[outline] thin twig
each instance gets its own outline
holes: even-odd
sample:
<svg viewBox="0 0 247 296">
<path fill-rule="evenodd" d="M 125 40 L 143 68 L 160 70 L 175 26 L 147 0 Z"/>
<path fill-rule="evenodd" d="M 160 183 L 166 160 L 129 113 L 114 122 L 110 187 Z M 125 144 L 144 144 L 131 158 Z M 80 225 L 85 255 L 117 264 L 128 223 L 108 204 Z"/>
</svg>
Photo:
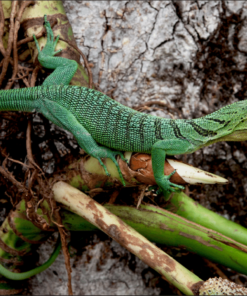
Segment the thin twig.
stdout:
<svg viewBox="0 0 247 296">
<path fill-rule="evenodd" d="M 18 189 L 23 191 L 25 192 L 26 190 L 24 186 L 14 178 L 10 172 L 5 168 L 4 170 L 4 168 L 0 166 L 0 173 L 15 185 Z"/>
<path fill-rule="evenodd" d="M 82 52 L 77 46 L 78 45 L 73 44 L 72 42 L 61 37 L 59 37 L 59 40 L 63 41 L 67 43 L 77 51 L 78 51 L 78 52 L 82 57 L 84 61 L 84 63 L 88 72 L 89 82 L 89 88 L 92 88 L 93 87 L 92 72 L 87 60 L 85 56 Z"/>
<path fill-rule="evenodd" d="M 17 42 L 17 47 L 21 47 L 20 46 L 29 42 L 35 41 L 34 40 L 33 36 L 29 36 L 31 37 L 27 37 Z M 44 27 L 39 33 L 35 35 L 36 39 L 38 39 L 45 35 L 46 31 L 46 30 Z M 51 28 L 52 28 L 57 24 L 57 20 L 56 20 L 51 24 Z"/>
<path fill-rule="evenodd" d="M 13 158 L 7 157 L 9 156 L 2 153 L 2 155 L 3 155 L 9 160 L 15 163 L 19 164 L 28 168 L 29 168 L 31 167 L 22 162 L 17 160 L 11 159 Z"/>
<path fill-rule="evenodd" d="M 30 119 L 28 122 L 28 125 L 26 133 L 26 142 L 27 156 L 29 161 L 33 167 L 39 169 L 42 174 L 43 174 L 43 173 L 42 169 L 38 166 L 34 160 L 32 152 L 31 143 L 31 134 L 32 124 Z"/>
<path fill-rule="evenodd" d="M 9 33 L 8 44 L 4 60 L 3 61 L 3 66 L 2 71 L 0 77 L 0 87 L 6 74 L 10 58 L 11 50 L 12 50 L 12 46 L 14 35 L 14 18 L 15 16 L 18 3 L 18 1 L 13 1 L 12 3 L 12 7 L 10 17 L 10 28 Z"/>
<path fill-rule="evenodd" d="M 26 7 L 30 5 L 35 3 L 35 1 L 23 1 L 18 11 L 17 16 L 15 20 L 15 24 L 13 42 L 13 54 L 14 64 L 12 76 L 7 85 L 5 89 L 11 89 L 12 86 L 16 77 L 18 69 L 18 56 L 17 43 L 18 33 L 20 26 L 20 21 L 24 11 Z"/>
<path fill-rule="evenodd" d="M 28 189 L 30 192 L 33 185 L 35 180 L 36 180 L 37 176 L 37 169 L 35 169 L 32 173 L 32 174 L 28 181 Z"/>
<path fill-rule="evenodd" d="M 39 64 L 38 67 L 37 65 L 33 71 L 30 84 L 31 87 L 34 87 L 37 79 L 38 73 L 41 68 L 41 67 Z"/>
<path fill-rule="evenodd" d="M 5 21 L 4 14 L 1 0 L 0 3 L 0 51 L 4 57 L 6 53 L 5 49 L 3 45 L 3 41 L 4 27 L 4 19 Z"/>
<path fill-rule="evenodd" d="M 21 71 L 17 73 L 17 76 L 19 76 L 14 78 L 17 80 L 22 80 L 26 86 L 26 87 L 30 87 L 30 85 L 27 78 L 25 78 L 29 75 L 28 74 L 27 72 L 25 75 L 24 70 L 19 70 Z"/>
<path fill-rule="evenodd" d="M 60 234 L 62 245 L 63 255 L 64 253 L 65 264 L 68 276 L 68 293 L 69 295 L 73 295 L 71 279 L 71 274 L 72 272 L 70 264 L 70 258 L 66 241 L 66 236 L 65 231 L 64 231 L 61 217 L 59 213 L 59 209 L 56 208 L 57 207 L 54 199 L 50 199 L 50 203 L 52 204 L 52 208 L 55 208 L 54 213 L 54 217 L 56 221 L 56 223 L 54 224 L 58 225 L 58 229 Z"/>
<path fill-rule="evenodd" d="M 142 185 L 139 187 L 141 190 L 140 194 L 138 198 L 138 202 L 136 208 L 137 209 L 138 209 L 144 197 L 146 188 L 147 188 L 147 185 L 145 184 L 146 185 Z"/>
<path fill-rule="evenodd" d="M 34 164 L 35 162 L 33 158 L 32 150 L 31 145 L 31 121 L 29 118 L 28 123 L 28 125 L 26 133 L 26 142 L 27 156 L 29 161 L 33 166 L 33 162 Z"/>
<path fill-rule="evenodd" d="M 17 199 L 14 203 L 12 196 L 10 195 L 6 192 L 5 191 L 5 195 L 8 196 L 13 207 L 15 207 L 18 202 Z"/>
<path fill-rule="evenodd" d="M 26 143 L 27 157 L 29 161 L 29 162 L 34 170 L 33 169 L 32 174 L 28 181 L 28 190 L 30 191 L 34 183 L 34 182 L 37 178 L 38 173 L 37 170 L 38 169 L 42 172 L 41 168 L 38 166 L 34 160 L 32 152 L 31 141 L 31 134 L 32 124 L 30 119 L 28 122 L 28 125 L 26 133 Z"/>
</svg>

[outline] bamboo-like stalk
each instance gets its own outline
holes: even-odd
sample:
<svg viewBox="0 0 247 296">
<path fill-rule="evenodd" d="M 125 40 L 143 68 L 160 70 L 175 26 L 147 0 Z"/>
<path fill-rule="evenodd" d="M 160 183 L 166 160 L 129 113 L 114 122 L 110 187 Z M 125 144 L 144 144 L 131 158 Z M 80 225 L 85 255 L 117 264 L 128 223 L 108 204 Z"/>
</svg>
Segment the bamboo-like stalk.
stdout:
<svg viewBox="0 0 247 296">
<path fill-rule="evenodd" d="M 64 168 L 63 172 L 58 172 L 61 177 L 61 173 L 68 183 L 79 190 L 86 191 L 96 188 L 106 188 L 123 186 L 122 185 L 119 174 L 116 166 L 111 159 L 107 158 L 102 160 L 111 176 L 106 175 L 104 170 L 96 158 L 86 155 Z M 118 162 L 126 182 L 126 187 L 131 187 L 146 184 L 147 186 L 156 184 L 152 169 L 151 160 L 151 155 L 147 154 L 133 153 L 132 156 L 129 152 L 125 152 L 123 156 L 128 160 L 128 164 L 120 159 L 119 157 Z M 181 176 L 187 173 L 187 179 L 188 183 L 192 184 L 204 183 L 209 184 L 216 184 L 214 183 L 226 184 L 227 180 L 223 178 L 178 161 L 167 159 L 165 163 L 165 169 L 164 174 L 168 175 L 176 169 L 177 171 L 171 178 L 172 182 L 183 185 L 188 184 Z"/>
<path fill-rule="evenodd" d="M 6 268 L 2 265 L 0 263 L 0 274 L 2 274 L 8 279 L 9 279 L 17 281 L 22 281 L 31 277 L 43 271 L 53 264 L 53 263 L 56 259 L 61 249 L 61 243 L 60 239 L 59 239 L 56 246 L 54 251 L 50 257 L 45 263 L 40 266 L 28 271 L 20 273 L 16 272 L 13 272 Z"/>
<path fill-rule="evenodd" d="M 191 221 L 201 225 L 205 227 L 216 231 L 238 242 L 247 246 L 247 229 L 244 227 L 213 212 L 204 207 L 192 199 L 183 192 L 173 193 L 164 208 L 174 213 Z M 214 238 L 214 235 L 211 236 Z"/>
<path fill-rule="evenodd" d="M 15 265 L 21 265 L 23 262 L 23 256 L 32 250 L 31 249 L 46 240 L 55 229 L 56 228 L 49 228 L 50 220 L 50 216 L 51 210 L 47 202 L 43 200 L 41 207 L 37 211 L 36 216 L 38 220 L 42 219 L 42 223 L 39 224 L 39 227 L 29 220 L 27 216 L 27 212 L 31 212 L 32 208 L 27 209 L 24 199 L 16 206 L 16 209 L 11 211 L 8 216 L 3 223 L 0 228 L 0 262 L 7 263 Z"/>
<path fill-rule="evenodd" d="M 246 274 L 247 254 L 247 247 L 209 229 L 202 227 L 183 218 L 173 214 L 168 211 L 152 206 L 142 206 L 138 209 L 125 206 L 106 205 L 105 207 L 122 220 L 148 239 L 154 242 L 171 246 L 178 246 L 182 245 L 189 250 L 216 262 L 220 263 L 237 271 Z M 32 245 L 31 240 L 28 244 L 27 239 L 37 241 L 45 239 L 50 234 L 45 231 L 47 228 L 46 224 L 51 223 L 49 227 L 54 227 L 49 214 L 50 210 L 49 206 L 46 201 L 42 202 L 37 212 L 38 216 L 44 218 L 43 225 L 43 229 L 36 226 L 26 218 L 26 211 L 25 202 L 23 201 L 17 205 L 17 209 L 11 213 L 10 217 L 6 219 L 0 230 L 0 234 L 3 233 L 2 238 L 4 243 L 11 243 L 7 246 L 15 252 L 22 252 L 22 256 L 30 250 Z M 72 231 L 90 231 L 98 229 L 84 219 L 64 209 L 61 213 L 63 223 L 66 229 Z M 12 256 L 7 250 L 0 249 L 1 255 L 5 259 L 19 259 L 20 263 L 21 257 Z M 96 212 L 92 211 L 92 215 Z"/>
<path fill-rule="evenodd" d="M 191 221 L 220 233 L 242 244 L 247 245 L 247 230 L 246 228 L 219 215 L 211 211 L 197 203 L 182 192 L 172 194 L 166 203 L 165 208 L 166 209 Z M 111 177 L 107 177 L 96 159 L 92 157 L 85 157 L 71 164 L 64 170 L 63 176 L 68 184 L 82 191 L 88 191 L 88 190 L 100 187 L 105 188 L 110 188 L 118 186 L 122 186 L 118 180 L 119 176 L 115 165 L 111 160 L 107 159 L 104 161 L 107 168 L 111 173 Z M 141 173 L 138 171 L 138 177 L 134 178 L 127 177 L 128 182 L 126 186 L 137 186 L 141 184 L 148 184 L 152 181 L 155 185 L 153 176 L 150 176 L 153 171 L 145 172 L 145 176 L 140 177 Z M 129 167 L 119 159 L 121 168 L 126 177 L 126 174 L 135 175 L 136 164 L 133 165 L 131 161 Z M 145 163 L 146 170 L 151 169 L 147 167 Z M 133 154 L 132 158 L 136 156 Z M 199 182 L 199 177 L 197 177 Z"/>
<path fill-rule="evenodd" d="M 210 229 L 202 227 L 170 212 L 154 206 L 142 206 L 138 209 L 132 207 L 109 205 L 104 205 L 108 210 L 119 217 L 126 223 L 150 240 L 154 242 L 171 246 L 178 246 L 182 245 L 189 250 L 209 259 L 222 264 L 246 275 L 247 255 L 247 247 Z M 47 227 L 43 229 L 36 226 L 26 218 L 26 211 L 25 202 L 21 201 L 17 206 L 15 211 L 12 211 L 9 216 L 4 222 L 0 229 L 0 236 L 3 242 L 8 245 L 9 249 L 5 251 L 0 248 L 0 259 L 11 259 L 18 263 L 22 263 L 22 257 L 11 255 L 11 250 L 19 252 L 23 255 L 29 252 L 34 242 L 44 241 L 51 233 L 46 231 Z M 60 212 L 65 229 L 72 231 L 95 231 L 97 228 L 79 216 L 64 210 Z M 46 201 L 42 201 L 37 213 L 40 217 L 44 218 L 47 224 L 50 223 L 50 231 L 55 230 L 55 225 L 51 223 L 50 212 L 50 208 Z M 25 240 L 29 239 L 29 243 Z"/>
<path fill-rule="evenodd" d="M 55 200 L 67 206 L 69 210 L 79 215 L 84 218 L 107 234 L 122 245 L 128 250 L 134 254 L 151 267 L 161 274 L 171 283 L 187 295 L 194 294 L 193 287 L 197 285 L 202 280 L 188 270 L 164 252 L 149 241 L 143 236 L 136 231 L 95 201 L 90 198 L 86 195 L 73 187 L 61 181 L 53 185 L 54 196 Z"/>
<path fill-rule="evenodd" d="M 15 210 L 11 211 L 3 223 L 0 228 L 0 263 L 4 266 L 8 268 L 9 272 L 6 273 L 4 269 L 0 271 L 0 274 L 7 276 L 17 267 L 24 265 L 25 259 L 24 255 L 38 247 L 39 244 L 43 242 L 52 234 L 55 229 L 53 228 L 49 228 L 51 210 L 47 202 L 43 201 L 41 206 L 35 215 L 41 223 L 38 226 L 28 219 L 27 213 L 31 213 L 33 209 L 30 205 L 27 209 L 24 199 L 16 206 Z M 19 294 L 24 287 L 25 280 L 17 283 L 14 281 L 7 281 L 0 275 L 0 295 Z M 36 270 L 36 272 L 40 272 L 40 269 Z M 16 274 L 17 278 L 20 274 Z"/>
<path fill-rule="evenodd" d="M 201 226 L 179 216 L 163 209 L 153 206 L 144 206 L 142 205 L 137 209 L 133 207 L 125 206 L 119 206 L 106 204 L 104 207 L 117 216 L 127 224 L 144 236 L 150 241 L 168 246 L 180 247 L 181 245 L 188 250 L 218 263 L 220 263 L 243 274 L 247 274 L 246 266 L 247 264 L 247 247 L 215 231 Z M 61 213 L 63 224 L 67 230 L 74 231 L 91 231 L 99 229 L 81 217 L 74 214 L 64 209 Z"/>
</svg>

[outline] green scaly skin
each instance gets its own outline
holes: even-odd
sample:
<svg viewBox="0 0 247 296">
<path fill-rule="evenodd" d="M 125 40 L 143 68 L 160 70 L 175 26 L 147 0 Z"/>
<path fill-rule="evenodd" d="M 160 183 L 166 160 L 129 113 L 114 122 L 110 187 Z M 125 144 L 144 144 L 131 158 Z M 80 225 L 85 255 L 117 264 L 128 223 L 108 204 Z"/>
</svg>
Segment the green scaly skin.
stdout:
<svg viewBox="0 0 247 296">
<path fill-rule="evenodd" d="M 32 112 L 34 109 L 42 114 L 55 124 L 69 131 L 74 135 L 82 149 L 97 159 L 103 167 L 107 175 L 109 174 L 101 158 L 109 157 L 116 165 L 123 184 L 125 183 L 115 156 L 119 154 L 123 160 L 123 154 L 119 151 L 127 151 L 151 153 L 155 180 L 166 197 L 172 192 L 184 188 L 176 184 L 171 183 L 169 179 L 174 172 L 168 176 L 164 176 L 164 166 L 166 155 L 174 155 L 191 153 L 203 147 L 218 141 L 247 140 L 247 116 L 247 101 L 241 101 L 225 107 L 207 116 L 193 120 L 171 119 L 166 119 L 141 113 L 122 105 L 96 90 L 68 85 L 78 66 L 76 62 L 62 57 L 53 57 L 56 53 L 55 48 L 59 38 L 58 36 L 55 41 L 51 27 L 45 15 L 45 26 L 47 33 L 47 42 L 41 53 L 36 37 L 35 41 L 39 52 L 38 58 L 41 65 L 54 71 L 45 81 L 42 86 L 24 89 L 0 91 L 0 110 L 20 110 Z"/>
<path fill-rule="evenodd" d="M 31 88 L 0 91 L 0 110 L 26 111 L 27 112 L 38 111 L 55 124 L 69 131 L 74 135 L 82 149 L 97 159 L 103 167 L 107 175 L 109 174 L 101 159 L 108 157 L 116 164 L 123 185 L 125 182 L 115 157 L 119 154 L 124 161 L 124 155 L 119 151 L 127 151 L 151 153 L 152 157 L 152 164 L 155 180 L 166 198 L 171 192 L 184 188 L 169 181 L 174 172 L 168 176 L 164 176 L 164 166 L 166 155 L 174 155 L 191 153 L 203 147 L 219 141 L 240 141 L 247 140 L 247 100 L 232 104 L 202 118 L 192 120 L 172 119 L 166 119 L 141 113 L 124 106 L 101 93 L 95 90 L 82 87 L 68 86 L 78 67 L 77 62 L 61 57 L 53 57 L 61 51 L 54 51 L 59 38 L 58 36 L 55 41 L 51 27 L 45 15 L 45 26 L 47 33 L 47 42 L 41 53 L 37 40 L 33 37 L 39 52 L 38 59 L 41 65 L 54 71 L 41 86 Z M 25 273 L 17 274 L 9 271 L 0 266 L 0 273 L 5 277 L 17 280 L 25 279 L 46 269 L 55 259 L 60 249 L 59 245 L 52 256 L 44 265 Z"/>
</svg>

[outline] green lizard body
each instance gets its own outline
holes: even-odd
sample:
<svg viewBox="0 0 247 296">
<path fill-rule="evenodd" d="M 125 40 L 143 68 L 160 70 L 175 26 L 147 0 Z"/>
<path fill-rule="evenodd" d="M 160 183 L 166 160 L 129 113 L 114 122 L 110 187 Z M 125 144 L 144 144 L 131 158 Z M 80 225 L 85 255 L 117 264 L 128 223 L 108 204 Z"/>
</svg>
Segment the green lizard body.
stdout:
<svg viewBox="0 0 247 296">
<path fill-rule="evenodd" d="M 164 166 L 166 155 L 173 155 L 191 153 L 203 147 L 219 141 L 247 140 L 247 100 L 232 104 L 204 117 L 192 120 L 172 119 L 166 119 L 141 113 L 122 105 L 96 90 L 68 85 L 77 69 L 77 63 L 68 59 L 53 56 L 60 51 L 55 52 L 55 48 L 58 41 L 58 36 L 54 42 L 54 38 L 50 25 L 45 16 L 45 25 L 47 32 L 47 42 L 41 53 L 36 38 L 34 38 L 39 52 L 38 59 L 43 66 L 50 69 L 54 69 L 53 73 L 46 79 L 42 86 L 24 89 L 7 90 L 0 91 L 0 110 L 26 111 L 31 112 L 35 110 L 41 113 L 55 124 L 69 131 L 74 135 L 82 149 L 92 156 L 98 159 L 108 176 L 107 170 L 101 158 L 109 157 L 116 164 L 121 179 L 124 185 L 124 180 L 115 156 L 119 155 L 124 159 L 123 154 L 119 151 L 127 151 L 151 153 L 153 170 L 156 181 L 166 197 L 170 195 L 170 192 L 184 187 L 169 182 L 169 178 L 174 172 L 168 176 L 164 176 Z M 59 246 L 48 262 L 34 270 L 19 275 L 7 271 L 0 265 L 0 273 L 11 279 L 22 279 L 37 273 L 47 268 L 55 259 L 59 251 Z"/>
<path fill-rule="evenodd" d="M 174 119 L 166 119 L 141 113 L 122 105 L 96 90 L 68 85 L 78 67 L 77 62 L 59 57 L 54 57 L 58 38 L 53 42 L 53 34 L 49 23 L 45 18 L 45 25 L 47 32 L 47 43 L 41 52 L 35 38 L 35 40 L 39 53 L 38 59 L 43 66 L 55 70 L 41 86 L 31 88 L 5 91 L 0 91 L 0 110 L 21 110 L 30 112 L 34 110 L 40 112 L 55 124 L 69 131 L 74 135 L 82 149 L 92 156 L 97 158 L 108 174 L 107 170 L 101 159 L 107 157 L 111 158 L 117 166 L 122 182 L 125 183 L 115 156 L 119 155 L 123 158 L 121 151 L 127 151 L 151 153 L 153 170 L 156 181 L 165 195 L 183 187 L 169 182 L 170 176 L 164 176 L 164 164 L 166 155 L 173 155 L 191 153 L 203 147 L 219 141 L 247 140 L 247 101 L 243 101 L 232 104 L 204 117 L 192 120 Z"/>
<path fill-rule="evenodd" d="M 184 119 L 167 119 L 138 112 L 115 101 L 103 94 L 95 90 L 84 87 L 56 85 L 51 86 L 41 86 L 16 90 L 0 91 L 0 110 L 7 110 L 31 112 L 35 110 L 42 113 L 55 124 L 72 132 L 76 138 L 80 138 L 80 129 L 75 131 L 73 123 L 79 124 L 85 128 L 93 139 L 104 146 L 118 150 L 151 153 L 153 145 L 160 141 L 170 142 L 172 144 L 165 144 L 165 149 L 168 155 L 183 154 L 191 153 L 201 148 L 219 141 L 227 141 L 246 140 L 247 136 L 243 139 L 240 131 L 247 129 L 247 101 L 243 101 L 237 102 L 222 108 L 215 112 L 201 118 L 188 120 Z M 61 116 L 65 115 L 70 114 L 72 122 L 69 122 Z"/>
</svg>

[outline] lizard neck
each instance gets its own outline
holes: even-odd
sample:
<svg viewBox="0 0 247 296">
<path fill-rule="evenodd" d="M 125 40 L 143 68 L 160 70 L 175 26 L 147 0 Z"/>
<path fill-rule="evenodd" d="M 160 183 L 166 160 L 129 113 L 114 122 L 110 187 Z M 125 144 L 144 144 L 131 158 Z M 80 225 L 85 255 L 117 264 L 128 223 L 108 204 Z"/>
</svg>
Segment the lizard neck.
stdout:
<svg viewBox="0 0 247 296">
<path fill-rule="evenodd" d="M 16 89 L 8 90 L 1 90 L 0 93 L 0 110 L 17 111 L 23 111 L 30 112 L 34 110 L 35 109 L 38 96 L 38 87 L 33 87 L 31 88 Z"/>
</svg>

